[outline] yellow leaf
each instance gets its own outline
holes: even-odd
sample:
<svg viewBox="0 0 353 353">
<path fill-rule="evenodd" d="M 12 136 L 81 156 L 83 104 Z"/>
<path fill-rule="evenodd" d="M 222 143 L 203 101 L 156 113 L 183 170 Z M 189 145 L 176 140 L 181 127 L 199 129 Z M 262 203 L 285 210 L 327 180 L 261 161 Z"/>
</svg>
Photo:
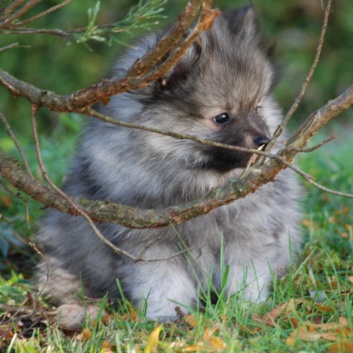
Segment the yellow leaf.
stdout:
<svg viewBox="0 0 353 353">
<path fill-rule="evenodd" d="M 190 326 L 194 328 L 195 327 L 197 326 L 197 322 L 194 316 L 195 315 L 187 315 L 185 318 L 185 320 Z"/>
<path fill-rule="evenodd" d="M 224 348 L 226 346 L 224 342 L 219 338 L 215 336 L 211 336 L 209 342 L 212 346 L 218 350 L 220 350 Z"/>
<path fill-rule="evenodd" d="M 144 350 L 144 353 L 148 353 L 155 352 L 157 351 L 157 347 L 159 342 L 159 336 L 160 332 L 163 327 L 163 325 L 160 325 L 154 329 L 149 336 L 147 344 Z"/>
<path fill-rule="evenodd" d="M 339 317 L 339 324 L 343 326 L 348 326 L 349 323 L 347 318 L 343 317 Z M 352 277 L 352 284 L 353 282 L 353 275 Z"/>
<path fill-rule="evenodd" d="M 286 340 L 286 345 L 290 346 L 294 346 L 296 341 L 295 337 L 294 337 L 290 335 Z"/>
<path fill-rule="evenodd" d="M 181 350 L 184 352 L 190 352 L 205 351 L 205 346 L 204 346 L 200 344 L 195 344 L 197 345 L 191 345 L 186 347 Z"/>
</svg>

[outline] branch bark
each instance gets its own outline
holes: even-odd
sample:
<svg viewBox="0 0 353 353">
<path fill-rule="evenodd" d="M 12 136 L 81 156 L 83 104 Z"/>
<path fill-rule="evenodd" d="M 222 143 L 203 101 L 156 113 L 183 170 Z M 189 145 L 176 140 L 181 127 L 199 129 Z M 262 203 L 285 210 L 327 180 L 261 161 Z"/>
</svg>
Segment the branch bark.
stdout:
<svg viewBox="0 0 353 353">
<path fill-rule="evenodd" d="M 205 197 L 160 211 L 140 209 L 118 204 L 114 204 L 104 201 L 95 201 L 71 197 L 72 201 L 77 204 L 95 221 L 112 223 L 134 228 L 155 228 L 178 224 L 200 215 L 205 214 L 222 205 L 230 203 L 255 191 L 261 186 L 272 181 L 279 172 L 287 167 L 280 159 L 270 159 L 261 168 L 241 179 L 229 181 L 224 187 L 213 190 Z M 290 163 L 303 147 L 304 149 L 312 137 L 325 125 L 332 119 L 350 107 L 353 103 L 353 85 L 343 93 L 312 114 L 308 118 L 287 142 L 285 147 L 278 152 L 277 156 Z M 53 207 L 63 212 L 78 216 L 77 210 L 65 199 L 39 181 L 30 178 L 28 174 L 21 168 L 18 162 L 6 157 L 0 149 L 0 174 L 14 186 L 47 207 Z"/>
<path fill-rule="evenodd" d="M 210 1 L 192 0 L 186 7 L 182 15 L 179 16 L 174 26 L 168 34 L 149 52 L 142 58 L 135 63 L 122 79 L 112 78 L 106 79 L 99 83 L 73 93 L 69 95 L 58 95 L 51 91 L 40 89 L 32 85 L 19 80 L 7 72 L 0 69 L 0 84 L 9 90 L 14 96 L 22 96 L 38 107 L 44 106 L 48 109 L 53 111 L 82 113 L 85 108 L 90 106 L 95 103 L 100 102 L 104 104 L 108 103 L 111 96 L 131 90 L 146 86 L 157 78 L 167 74 L 201 32 L 208 29 L 212 26 L 214 19 L 220 14 L 219 10 L 211 9 Z M 181 41 L 182 37 L 198 14 L 200 15 L 197 23 L 192 31 L 185 39 Z M 165 62 L 160 61 L 169 50 L 171 54 Z"/>
<path fill-rule="evenodd" d="M 287 142 L 283 149 L 275 155 L 262 151 L 254 150 L 212 142 L 189 135 L 183 135 L 145 127 L 115 120 L 98 113 L 89 108 L 95 102 L 107 103 L 113 95 L 144 86 L 167 73 L 171 69 L 201 32 L 211 27 L 213 22 L 219 11 L 211 8 L 209 0 L 193 0 L 187 6 L 175 25 L 156 47 L 135 63 L 123 79 L 111 78 L 69 95 L 61 96 L 47 90 L 43 90 L 19 80 L 8 73 L 0 69 L 0 83 L 13 94 L 24 97 L 37 107 L 43 106 L 50 110 L 86 113 L 113 124 L 150 131 L 171 136 L 175 138 L 185 139 L 222 148 L 252 152 L 263 156 L 264 160 L 262 166 L 236 180 L 229 181 L 224 187 L 215 189 L 204 197 L 159 211 L 155 210 L 146 210 L 108 202 L 82 199 L 65 195 L 59 190 L 47 187 L 44 183 L 34 179 L 16 161 L 9 158 L 0 150 L 0 175 L 7 179 L 12 185 L 47 207 L 52 207 L 75 216 L 87 216 L 91 221 L 113 223 L 135 228 L 155 228 L 178 224 L 195 217 L 205 214 L 218 207 L 232 202 L 253 192 L 263 185 L 274 180 L 277 173 L 288 167 L 293 169 L 313 184 L 312 178 L 292 165 L 293 160 L 297 154 L 303 151 L 312 137 L 330 120 L 353 104 L 353 85 L 341 95 L 311 115 Z M 326 9 L 323 28 L 314 64 L 308 75 L 311 76 L 321 49 L 329 12 L 330 0 Z M 198 15 L 198 20 L 195 26 L 183 40 L 183 35 Z M 167 52 L 171 53 L 166 61 L 161 61 Z M 304 91 L 310 78 L 305 83 Z M 342 194 L 351 198 L 352 195 Z M 36 0 L 27 2 L 33 4 Z M 17 1 L 18 6 L 23 2 Z"/>
</svg>

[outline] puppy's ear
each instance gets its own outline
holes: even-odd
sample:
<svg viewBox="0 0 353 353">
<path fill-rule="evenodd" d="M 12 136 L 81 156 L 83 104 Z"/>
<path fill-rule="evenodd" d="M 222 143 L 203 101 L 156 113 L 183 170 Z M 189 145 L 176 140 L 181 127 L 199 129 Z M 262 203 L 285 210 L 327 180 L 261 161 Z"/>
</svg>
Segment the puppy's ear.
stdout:
<svg viewBox="0 0 353 353">
<path fill-rule="evenodd" d="M 222 16 L 225 21 L 227 21 L 229 31 L 233 34 L 238 36 L 245 40 L 250 41 L 257 37 L 259 30 L 259 21 L 254 10 L 253 6 L 249 6 L 243 7 L 237 10 L 228 10 L 223 13 Z"/>
<path fill-rule="evenodd" d="M 177 85 L 187 78 L 189 74 L 193 69 L 197 61 L 200 56 L 202 50 L 201 46 L 201 42 L 195 41 L 188 49 L 185 54 L 176 64 L 167 75 L 163 78 L 165 87 L 169 89 L 173 89 Z"/>
</svg>

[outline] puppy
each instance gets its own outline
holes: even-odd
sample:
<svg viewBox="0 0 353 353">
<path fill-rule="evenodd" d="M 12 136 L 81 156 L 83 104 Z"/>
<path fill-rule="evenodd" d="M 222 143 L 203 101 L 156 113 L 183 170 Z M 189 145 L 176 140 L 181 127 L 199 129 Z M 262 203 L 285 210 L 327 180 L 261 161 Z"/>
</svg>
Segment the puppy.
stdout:
<svg viewBox="0 0 353 353">
<path fill-rule="evenodd" d="M 244 297 L 253 301 L 265 301 L 272 273 L 276 273 L 289 265 L 292 251 L 297 251 L 301 241 L 301 235 L 297 227 L 299 217 L 298 204 L 300 189 L 292 173 L 286 169 L 277 175 L 275 181 L 262 186 L 256 192 L 204 215 L 175 226 L 158 229 L 132 229 L 110 224 L 96 224 L 104 236 L 117 246 L 137 257 L 143 254 L 144 261 L 135 263 L 124 255 L 117 254 L 97 237 L 84 219 L 49 210 L 41 222 L 38 238 L 39 244 L 49 263 L 51 276 L 45 290 L 54 302 L 74 302 L 76 292 L 98 298 L 107 294 L 112 298 L 119 298 L 118 280 L 126 297 L 135 305 L 140 305 L 143 297 L 147 302 L 147 317 L 165 322 L 177 318 L 176 306 L 180 306 L 185 313 L 197 301 L 201 293 L 208 290 L 211 282 L 213 291 L 217 293 L 221 290 L 222 268 L 228 264 L 229 270 L 225 291 L 228 296 L 242 291 Z M 281 113 L 271 93 L 275 80 L 274 70 L 258 34 L 258 22 L 251 6 L 234 11 L 227 11 L 217 18 L 209 31 L 203 32 L 185 55 L 165 77 L 145 87 L 113 97 L 107 105 L 99 108 L 102 113 L 117 119 L 179 133 L 185 133 L 226 144 L 251 148 L 264 148 L 281 120 Z M 251 153 L 228 150 L 140 130 L 130 129 L 94 120 L 86 127 L 63 189 L 68 194 L 94 200 L 104 200 L 147 209 L 161 209 L 204 196 L 212 189 L 240 176 L 251 157 Z M 150 35 L 115 63 L 113 75 L 119 76 L 157 43 L 158 35 Z M 40 264 L 38 271 L 39 282 L 45 283 L 47 266 Z M 276 143 L 273 151 L 280 149 L 283 138 Z"/>
</svg>

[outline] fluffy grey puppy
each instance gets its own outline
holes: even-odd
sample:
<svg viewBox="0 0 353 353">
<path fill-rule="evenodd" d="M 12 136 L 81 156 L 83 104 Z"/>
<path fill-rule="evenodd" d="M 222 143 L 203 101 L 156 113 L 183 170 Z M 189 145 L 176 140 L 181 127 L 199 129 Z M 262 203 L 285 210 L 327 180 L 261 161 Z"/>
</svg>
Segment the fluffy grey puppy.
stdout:
<svg viewBox="0 0 353 353">
<path fill-rule="evenodd" d="M 198 300 L 200 292 L 208 290 L 211 280 L 214 292 L 221 290 L 222 265 L 230 265 L 225 294 L 231 295 L 243 290 L 244 297 L 254 301 L 260 301 L 266 298 L 272 274 L 288 266 L 291 257 L 290 250 L 297 249 L 301 238 L 297 226 L 299 216 L 297 200 L 301 191 L 290 171 L 283 171 L 277 175 L 275 180 L 242 199 L 177 226 L 160 229 L 130 229 L 119 225 L 103 224 L 98 225 L 103 234 L 117 246 L 137 257 L 141 254 L 148 260 L 168 258 L 182 249 L 188 249 L 185 253 L 164 261 L 135 263 L 127 257 L 117 254 L 96 237 L 85 220 L 52 210 L 48 211 L 41 224 L 38 236 L 40 246 L 47 258 L 51 269 L 50 278 L 45 290 L 55 302 L 75 301 L 75 293 L 83 292 L 90 297 L 101 297 L 107 293 L 113 298 L 119 298 L 118 279 L 126 297 L 138 306 L 144 297 L 147 301 L 147 316 L 152 319 L 171 320 L 178 316 L 174 308 L 178 305 L 185 311 Z M 274 71 L 258 36 L 258 24 L 252 8 L 246 7 L 235 11 L 228 11 L 218 17 L 210 31 L 201 34 L 199 39 L 166 77 L 153 83 L 147 87 L 113 97 L 108 105 L 100 108 L 103 113 L 118 119 L 180 133 L 185 133 L 228 144 L 252 148 L 266 145 L 281 119 L 280 111 L 271 94 L 274 83 Z M 64 184 L 64 191 L 69 194 L 91 199 L 105 200 L 143 208 L 160 209 L 206 195 L 210 190 L 240 176 L 252 154 L 227 150 L 139 130 L 123 128 L 94 119 L 86 128 L 72 166 L 71 172 Z M 151 35 L 117 62 L 114 69 L 114 75 L 120 75 L 157 42 L 159 36 Z M 42 283 L 46 278 L 46 266 L 42 264 L 37 272 Z M 281 146 L 280 140 L 275 149 Z"/>
</svg>

